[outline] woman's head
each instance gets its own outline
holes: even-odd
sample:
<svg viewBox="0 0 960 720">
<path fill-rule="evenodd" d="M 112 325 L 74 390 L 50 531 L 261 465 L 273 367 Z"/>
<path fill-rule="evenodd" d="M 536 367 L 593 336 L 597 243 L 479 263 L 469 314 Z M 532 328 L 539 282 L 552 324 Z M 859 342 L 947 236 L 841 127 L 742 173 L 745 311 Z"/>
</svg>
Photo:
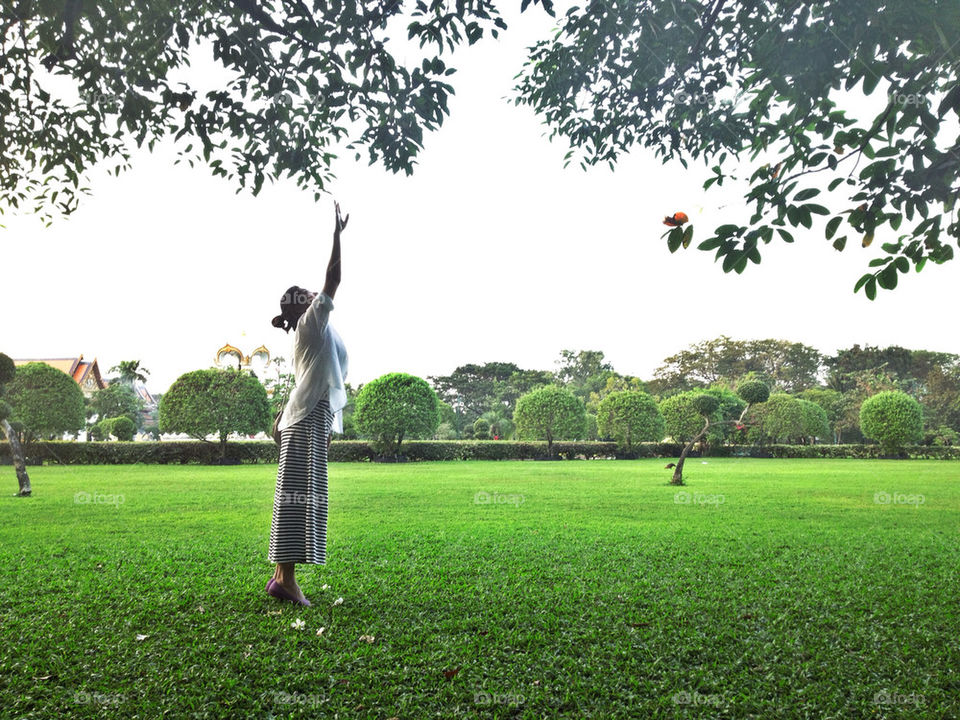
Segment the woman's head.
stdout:
<svg viewBox="0 0 960 720">
<path fill-rule="evenodd" d="M 295 328 L 300 318 L 310 305 L 317 294 L 298 286 L 290 286 L 280 300 L 281 313 L 272 319 L 272 326 L 283 329 L 287 332 Z"/>
</svg>

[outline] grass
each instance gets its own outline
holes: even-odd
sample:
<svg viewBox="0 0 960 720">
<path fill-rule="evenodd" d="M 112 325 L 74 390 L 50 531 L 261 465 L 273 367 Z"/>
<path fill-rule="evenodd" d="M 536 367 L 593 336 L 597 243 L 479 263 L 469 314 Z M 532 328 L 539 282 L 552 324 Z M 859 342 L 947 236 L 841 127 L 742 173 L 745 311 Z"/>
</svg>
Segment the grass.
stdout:
<svg viewBox="0 0 960 720">
<path fill-rule="evenodd" d="M 960 718 L 960 464 L 946 462 L 711 459 L 688 464 L 688 487 L 670 487 L 663 461 L 497 462 L 331 465 L 328 565 L 299 567 L 298 579 L 314 607 L 284 605 L 264 594 L 275 466 L 207 467 L 203 466 L 32 467 L 34 498 L 16 498 L 12 469 L 3 472 L 9 493 L 0 499 L 0 717 L 76 717 L 601 718 Z M 76 493 L 99 493 L 94 502 L 76 503 Z"/>
</svg>

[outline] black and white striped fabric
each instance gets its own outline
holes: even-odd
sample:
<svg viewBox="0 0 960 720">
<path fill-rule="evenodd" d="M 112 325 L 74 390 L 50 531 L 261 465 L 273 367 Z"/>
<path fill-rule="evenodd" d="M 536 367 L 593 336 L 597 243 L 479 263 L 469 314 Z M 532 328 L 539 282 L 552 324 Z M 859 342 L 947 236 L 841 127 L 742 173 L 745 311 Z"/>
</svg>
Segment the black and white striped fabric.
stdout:
<svg viewBox="0 0 960 720">
<path fill-rule="evenodd" d="M 272 563 L 299 563 L 326 564 L 327 496 L 327 441 L 333 419 L 327 399 L 321 399 L 308 416 L 281 432 L 280 454 L 269 546 L 268 560 Z"/>
</svg>

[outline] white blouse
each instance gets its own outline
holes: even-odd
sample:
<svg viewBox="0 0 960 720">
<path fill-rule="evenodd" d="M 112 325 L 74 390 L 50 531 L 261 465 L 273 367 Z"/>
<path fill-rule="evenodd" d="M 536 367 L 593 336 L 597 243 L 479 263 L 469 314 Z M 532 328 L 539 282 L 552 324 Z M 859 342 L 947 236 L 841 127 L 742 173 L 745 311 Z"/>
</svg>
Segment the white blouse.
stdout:
<svg viewBox="0 0 960 720">
<path fill-rule="evenodd" d="M 347 403 L 344 381 L 347 375 L 348 361 L 346 350 L 339 335 L 329 323 L 329 314 L 334 306 L 330 297 L 321 291 L 298 321 L 295 331 L 293 353 L 293 366 L 295 377 L 295 387 L 286 405 L 278 427 L 281 431 L 307 417 L 321 399 L 328 398 L 333 418 L 332 432 L 343 433 L 342 412 Z"/>
</svg>

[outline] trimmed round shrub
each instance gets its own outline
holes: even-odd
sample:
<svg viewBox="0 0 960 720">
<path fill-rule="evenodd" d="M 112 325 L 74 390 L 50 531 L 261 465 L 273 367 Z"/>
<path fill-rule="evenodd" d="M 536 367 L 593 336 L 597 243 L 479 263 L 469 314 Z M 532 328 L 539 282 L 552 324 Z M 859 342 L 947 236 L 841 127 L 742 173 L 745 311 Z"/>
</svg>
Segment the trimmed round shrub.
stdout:
<svg viewBox="0 0 960 720">
<path fill-rule="evenodd" d="M 720 405 L 720 399 L 713 395 L 702 393 L 695 396 L 692 400 L 692 406 L 695 411 L 706 418 L 719 409 Z"/>
<path fill-rule="evenodd" d="M 478 418 L 473 424 L 474 430 L 474 437 L 477 439 L 490 439 L 491 435 L 490 431 L 492 426 L 482 418 Z"/>
<path fill-rule="evenodd" d="M 112 419 L 103 419 L 94 424 L 90 429 L 90 435 L 93 441 L 107 441 L 112 433 Z"/>
<path fill-rule="evenodd" d="M 42 362 L 31 362 L 17 368 L 14 378 L 7 386 L 6 398 L 13 408 L 12 416 L 23 425 L 27 442 L 43 437 L 58 436 L 64 433 L 76 433 L 85 427 L 86 419 L 83 394 L 75 380 L 64 372 Z"/>
<path fill-rule="evenodd" d="M 422 439 L 432 437 L 440 424 L 439 401 L 434 389 L 424 379 L 405 373 L 388 373 L 363 386 L 355 401 L 354 421 L 360 433 L 370 438 L 377 451 L 383 453 L 397 453 L 404 439 Z"/>
<path fill-rule="evenodd" d="M 132 441 L 135 429 L 135 424 L 128 416 L 120 416 L 111 420 L 111 432 L 119 441 Z"/>
<path fill-rule="evenodd" d="M 803 435 L 808 438 L 828 438 L 832 437 L 832 433 L 826 412 L 821 406 L 811 401 L 801 399 L 797 399 L 801 406 L 802 412 L 802 417 Z"/>
<path fill-rule="evenodd" d="M 8 356 L 6 354 L 0 353 L 0 385 L 4 385 L 13 381 L 16 373 L 16 367 L 12 359 Z"/>
<path fill-rule="evenodd" d="M 876 394 L 864 401 L 860 410 L 860 424 L 863 434 L 868 438 L 874 439 L 886 450 L 893 452 L 900 452 L 905 445 L 919 441 L 923 435 L 923 415 L 922 408 L 916 400 L 905 393 L 897 391 L 887 391 Z"/>
<path fill-rule="evenodd" d="M 659 442 L 665 435 L 665 423 L 664 418 L 653 397 L 645 392 L 628 390 L 612 392 L 605 396 L 599 406 L 596 419 L 598 433 L 604 437 L 614 439 L 622 450 L 630 452 L 637 443 L 647 441 Z"/>
<path fill-rule="evenodd" d="M 694 406 L 694 399 L 703 396 L 702 391 L 687 391 L 666 398 L 659 403 L 659 408 L 665 422 L 665 432 L 674 442 L 685 443 L 697 435 L 702 430 L 704 423 L 704 418 Z M 710 418 L 712 423 L 720 420 L 719 414 Z"/>
<path fill-rule="evenodd" d="M 518 398 L 514 415 L 517 437 L 521 439 L 546 440 L 548 447 L 548 453 L 553 454 L 553 443 L 558 440 L 575 439 L 582 436 L 585 431 L 586 415 L 583 403 L 567 389 L 554 385 L 549 385 L 537 389 Z"/>
<path fill-rule="evenodd" d="M 751 380 L 740 383 L 737 388 L 737 393 L 739 397 L 749 404 L 757 404 L 766 402 L 769 398 L 770 394 L 770 389 L 767 384 L 759 380 Z"/>
</svg>

